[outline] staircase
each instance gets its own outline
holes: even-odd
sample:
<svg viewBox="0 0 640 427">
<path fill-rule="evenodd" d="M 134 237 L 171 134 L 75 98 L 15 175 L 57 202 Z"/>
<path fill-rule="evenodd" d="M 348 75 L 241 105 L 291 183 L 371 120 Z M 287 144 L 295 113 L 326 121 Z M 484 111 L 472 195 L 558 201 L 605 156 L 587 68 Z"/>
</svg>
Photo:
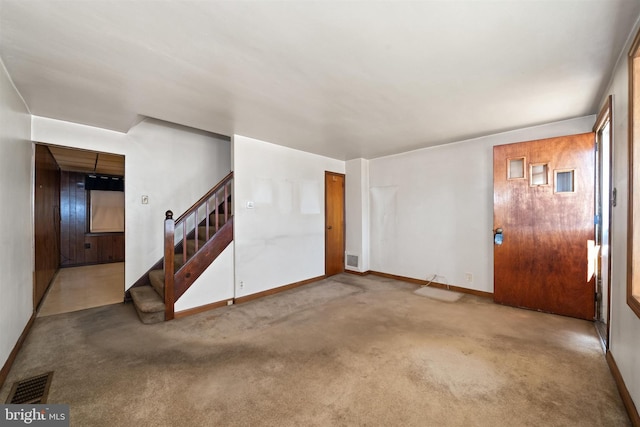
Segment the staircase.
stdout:
<svg viewBox="0 0 640 427">
<path fill-rule="evenodd" d="M 129 291 L 138 315 L 143 323 L 148 324 L 174 319 L 174 304 L 228 245 L 233 239 L 232 187 L 233 173 L 230 173 L 174 222 L 172 211 L 166 211 L 164 245 L 165 251 L 164 258 L 151 269 Z"/>
</svg>

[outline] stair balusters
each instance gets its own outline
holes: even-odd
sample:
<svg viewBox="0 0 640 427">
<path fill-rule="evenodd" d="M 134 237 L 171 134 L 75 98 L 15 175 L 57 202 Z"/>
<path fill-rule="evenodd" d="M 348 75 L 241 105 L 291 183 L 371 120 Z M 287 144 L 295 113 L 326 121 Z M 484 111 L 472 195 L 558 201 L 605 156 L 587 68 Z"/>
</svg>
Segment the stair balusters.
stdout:
<svg viewBox="0 0 640 427">
<path fill-rule="evenodd" d="M 233 180 L 233 171 L 176 220 L 173 220 L 173 211 L 167 210 L 165 220 L 164 268 L 165 276 L 165 320 L 170 320 L 174 318 L 174 303 L 228 244 L 233 238 L 232 186 Z M 197 259 L 197 254 L 206 247 L 208 257 L 213 257 L 208 263 Z M 177 229 L 180 236 L 179 242 L 175 242 Z M 221 239 L 214 239 L 216 234 L 220 234 Z M 192 251 L 189 243 L 194 242 Z"/>
</svg>

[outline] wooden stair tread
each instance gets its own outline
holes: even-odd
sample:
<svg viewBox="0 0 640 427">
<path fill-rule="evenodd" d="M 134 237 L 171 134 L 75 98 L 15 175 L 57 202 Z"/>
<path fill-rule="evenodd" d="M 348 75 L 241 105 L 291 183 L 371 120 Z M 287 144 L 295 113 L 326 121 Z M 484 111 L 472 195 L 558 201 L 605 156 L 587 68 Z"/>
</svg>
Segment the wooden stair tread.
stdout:
<svg viewBox="0 0 640 427">
<path fill-rule="evenodd" d="M 144 313 L 149 313 L 164 312 L 165 308 L 164 301 L 151 286 L 141 286 L 130 289 L 130 294 L 138 310 Z"/>
<path fill-rule="evenodd" d="M 152 289 L 156 292 L 158 296 L 162 298 L 164 305 L 164 287 L 165 277 L 164 270 L 153 270 L 149 273 L 149 277 L 151 284 Z"/>
</svg>

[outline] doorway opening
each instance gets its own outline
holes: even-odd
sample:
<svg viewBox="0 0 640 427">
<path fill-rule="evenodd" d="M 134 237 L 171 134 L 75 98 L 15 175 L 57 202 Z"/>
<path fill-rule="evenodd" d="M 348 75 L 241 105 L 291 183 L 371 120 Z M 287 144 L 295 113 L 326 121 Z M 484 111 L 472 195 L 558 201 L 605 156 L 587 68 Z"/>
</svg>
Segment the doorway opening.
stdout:
<svg viewBox="0 0 640 427">
<path fill-rule="evenodd" d="M 34 309 L 38 309 L 38 317 L 69 312 L 122 302 L 124 295 L 124 156 L 120 155 L 49 145 L 35 144 L 36 176 L 34 192 L 35 250 Z"/>
<path fill-rule="evenodd" d="M 614 201 L 612 183 L 612 144 L 613 138 L 612 117 L 612 96 L 609 96 L 598 116 L 593 129 L 596 135 L 595 170 L 595 243 L 596 247 L 595 266 L 596 298 L 596 313 L 595 324 L 605 349 L 608 349 L 610 312 L 610 297 L 611 287 L 610 283 L 611 269 L 610 249 L 611 245 L 611 211 Z"/>
</svg>

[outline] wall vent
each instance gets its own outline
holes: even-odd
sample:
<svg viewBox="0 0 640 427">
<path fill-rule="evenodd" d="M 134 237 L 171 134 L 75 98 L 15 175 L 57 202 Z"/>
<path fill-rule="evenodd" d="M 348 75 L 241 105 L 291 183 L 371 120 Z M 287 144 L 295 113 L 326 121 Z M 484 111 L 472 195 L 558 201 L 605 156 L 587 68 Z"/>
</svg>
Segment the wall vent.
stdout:
<svg viewBox="0 0 640 427">
<path fill-rule="evenodd" d="M 358 256 L 356 255 L 347 255 L 347 263 L 346 261 L 347 266 L 354 267 L 358 268 Z"/>
</svg>

